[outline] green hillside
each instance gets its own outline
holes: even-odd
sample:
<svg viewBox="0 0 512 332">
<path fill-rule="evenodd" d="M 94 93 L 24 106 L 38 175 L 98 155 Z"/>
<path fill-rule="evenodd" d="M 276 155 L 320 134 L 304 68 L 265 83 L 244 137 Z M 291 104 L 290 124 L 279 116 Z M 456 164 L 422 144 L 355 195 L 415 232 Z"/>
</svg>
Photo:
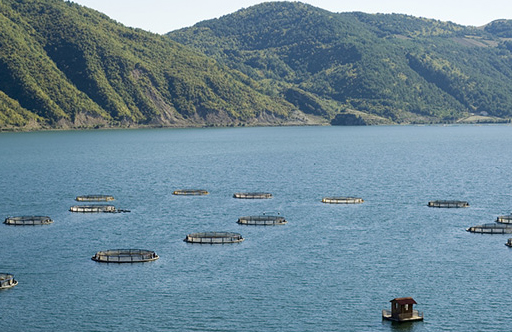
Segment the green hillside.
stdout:
<svg viewBox="0 0 512 332">
<path fill-rule="evenodd" d="M 512 22 L 505 20 L 494 21 L 481 29 L 403 15 L 372 15 L 361 13 L 334 13 L 297 2 L 270 2 L 244 9 L 217 19 L 201 22 L 192 27 L 171 32 L 165 36 L 126 27 L 91 9 L 64 0 L 0 0 L 0 130 L 130 127 L 316 124 L 322 123 L 345 124 L 431 123 L 465 121 L 509 121 L 512 115 Z"/>
<path fill-rule="evenodd" d="M 462 120 L 476 114 L 488 121 L 507 121 L 512 115 L 512 43 L 506 39 L 512 36 L 512 24 L 507 21 L 496 21 L 481 29 L 403 15 L 372 15 L 361 13 L 334 13 L 297 2 L 271 2 L 244 9 L 217 19 L 201 22 L 192 27 L 168 33 L 169 38 L 200 51 L 233 69 L 241 71 L 276 95 L 281 96 L 304 112 L 328 118 L 334 124 L 394 123 L 449 122 Z"/>
<path fill-rule="evenodd" d="M 289 102 L 257 92 L 257 83 L 243 74 L 220 65 L 214 60 L 191 50 L 165 37 L 136 29 L 127 28 L 98 12 L 72 3 L 59 0 L 0 0 L 0 128 L 74 128 L 132 126 L 197 126 L 263 123 L 275 124 L 291 122 L 304 123 L 304 119 Z"/>
</svg>

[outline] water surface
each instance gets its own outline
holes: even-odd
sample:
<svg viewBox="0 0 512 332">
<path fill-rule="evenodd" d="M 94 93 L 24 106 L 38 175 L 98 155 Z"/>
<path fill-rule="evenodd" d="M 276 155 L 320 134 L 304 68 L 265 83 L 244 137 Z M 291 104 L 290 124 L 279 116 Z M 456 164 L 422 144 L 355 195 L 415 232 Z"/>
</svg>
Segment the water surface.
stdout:
<svg viewBox="0 0 512 332">
<path fill-rule="evenodd" d="M 305 127 L 135 130 L 18 133 L 0 133 L 0 215 L 49 215 L 56 221 L 51 226 L 19 227 L 0 225 L 0 272 L 13 272 L 20 284 L 11 290 L 0 291 L 0 331 L 447 331 L 509 331 L 512 321 L 508 312 L 512 291 L 507 283 L 512 266 L 512 250 L 504 245 L 508 235 L 478 235 L 465 232 L 468 226 L 492 222 L 497 216 L 511 213 L 512 128 L 508 126 L 386 126 L 378 127 Z M 391 298 L 411 295 L 419 304 L 415 307 L 425 313 L 425 321 L 401 326 L 381 321 L 381 309 L 389 309 Z M 100 264 L 89 259 L 97 251 L 117 248 L 142 248 L 156 251 L 161 259 L 145 264 Z M 118 208 L 129 209 L 132 213 L 112 214 L 74 214 L 68 211 L 76 195 L 111 194 Z M 241 233 L 247 240 L 237 245 L 195 245 L 182 242 L 186 234 L 201 231 L 232 231 Z M 235 223 L 239 216 L 259 214 L 266 211 L 279 211 L 290 223 L 274 227 L 241 226 Z M 468 209 L 429 209 L 426 202 L 437 199 L 458 199 L 470 202 Z M 366 202 L 360 205 L 330 205 L 320 203 L 323 196 L 361 196 Z M 231 195 L 243 191 L 271 192 L 275 197 L 268 200 L 236 200 Z M 185 188 L 206 189 L 211 193 L 203 197 L 172 196 L 173 190 Z"/>
</svg>

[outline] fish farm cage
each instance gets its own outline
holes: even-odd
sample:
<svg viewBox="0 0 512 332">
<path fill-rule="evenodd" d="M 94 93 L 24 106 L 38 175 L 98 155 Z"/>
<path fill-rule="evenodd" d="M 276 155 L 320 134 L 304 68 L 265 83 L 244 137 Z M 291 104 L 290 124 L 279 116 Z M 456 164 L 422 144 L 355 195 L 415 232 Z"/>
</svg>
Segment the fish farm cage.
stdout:
<svg viewBox="0 0 512 332">
<path fill-rule="evenodd" d="M 512 215 L 506 215 L 504 216 L 498 216 L 496 220 L 496 222 L 504 224 L 512 224 Z"/>
<path fill-rule="evenodd" d="M 479 225 L 470 227 L 467 229 L 468 232 L 486 234 L 511 234 L 512 232 L 512 226 L 507 225 L 503 224 L 492 223 L 488 223 L 488 224 Z"/>
<path fill-rule="evenodd" d="M 273 197 L 271 193 L 257 192 L 250 192 L 248 193 L 236 193 L 232 196 L 235 198 L 240 199 L 269 199 Z"/>
<path fill-rule="evenodd" d="M 130 263 L 147 262 L 156 260 L 160 257 L 153 251 L 140 249 L 110 249 L 112 250 L 101 251 L 97 252 L 91 259 L 98 262 L 115 263 Z"/>
<path fill-rule="evenodd" d="M 113 201 L 115 200 L 113 196 L 109 195 L 85 195 L 81 196 L 77 196 L 75 199 L 76 201 L 91 202 L 109 201 Z"/>
<path fill-rule="evenodd" d="M 116 210 L 115 206 L 111 205 L 85 205 L 81 206 L 74 206 L 70 207 L 70 211 L 72 212 L 83 213 L 114 213 L 119 211 L 117 210 Z"/>
<path fill-rule="evenodd" d="M 257 225 L 266 226 L 283 225 L 287 223 L 287 221 L 284 217 L 280 216 L 268 215 L 260 215 L 256 216 L 250 216 L 240 217 L 237 222 L 238 224 L 245 225 Z"/>
<path fill-rule="evenodd" d="M 7 273 L 0 273 L 0 289 L 5 289 L 13 287 L 17 285 L 18 283 L 19 282 L 14 279 L 14 275 Z"/>
<path fill-rule="evenodd" d="M 53 221 L 50 217 L 46 216 L 16 216 L 14 217 L 7 217 L 4 222 L 5 223 L 3 224 L 19 226 L 18 225 L 22 226 L 27 225 L 44 225 L 53 223 Z"/>
<path fill-rule="evenodd" d="M 360 204 L 364 202 L 365 201 L 361 198 L 355 197 L 324 197 L 322 200 L 323 203 L 332 204 Z"/>
<path fill-rule="evenodd" d="M 200 189 L 178 189 L 180 190 L 175 190 L 173 193 L 173 195 L 192 196 L 199 196 L 208 195 L 209 193 L 208 191 Z"/>
<path fill-rule="evenodd" d="M 238 243 L 243 241 L 244 239 L 241 234 L 237 233 L 229 232 L 200 232 L 198 233 L 192 233 L 187 235 L 184 241 L 189 243 L 212 244 L 219 244 Z"/>
<path fill-rule="evenodd" d="M 469 207 L 469 203 L 467 201 L 449 200 L 437 200 L 433 201 L 429 201 L 428 204 L 429 207 L 444 208 L 462 208 Z"/>
</svg>

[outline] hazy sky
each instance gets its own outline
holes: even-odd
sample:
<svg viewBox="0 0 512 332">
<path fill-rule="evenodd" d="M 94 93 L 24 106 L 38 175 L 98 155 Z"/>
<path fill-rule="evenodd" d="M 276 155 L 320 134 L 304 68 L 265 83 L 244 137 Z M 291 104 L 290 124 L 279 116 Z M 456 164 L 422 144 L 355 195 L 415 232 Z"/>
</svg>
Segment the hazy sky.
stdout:
<svg viewBox="0 0 512 332">
<path fill-rule="evenodd" d="M 119 22 L 127 26 L 140 28 L 157 33 L 165 33 L 177 29 L 190 26 L 200 21 L 215 18 L 232 13 L 242 8 L 265 2 L 260 0 L 104 0 L 72 0 L 75 2 L 102 12 Z M 368 13 L 398 13 L 447 21 L 465 25 L 480 26 L 488 23 L 496 19 L 512 19 L 512 1 L 506 0 L 303 0 L 302 2 L 334 12 L 343 12 L 360 11 Z"/>
</svg>

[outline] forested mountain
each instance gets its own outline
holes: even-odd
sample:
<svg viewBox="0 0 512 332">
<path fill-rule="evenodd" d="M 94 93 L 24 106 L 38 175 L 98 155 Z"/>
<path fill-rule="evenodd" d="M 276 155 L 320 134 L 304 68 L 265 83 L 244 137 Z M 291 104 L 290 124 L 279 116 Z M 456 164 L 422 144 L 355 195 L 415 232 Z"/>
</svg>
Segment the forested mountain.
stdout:
<svg viewBox="0 0 512 332">
<path fill-rule="evenodd" d="M 63 0 L 0 0 L 0 128 L 67 128 L 125 126 L 192 126 L 252 124 L 305 123 L 304 117 L 300 116 L 293 105 L 280 98 L 274 98 L 256 91 L 257 83 L 240 72 L 228 69 L 211 58 L 193 51 L 165 37 L 136 29 L 127 28 L 96 11 Z"/>
<path fill-rule="evenodd" d="M 244 9 L 217 19 L 200 22 L 192 27 L 171 32 L 165 36 L 126 27 L 91 9 L 64 0 L 0 0 L 0 129 L 82 128 L 103 127 L 313 124 L 317 123 L 356 124 L 453 122 L 465 119 L 507 122 L 512 116 L 512 21 L 500 20 L 478 28 L 402 15 L 372 15 L 361 13 L 333 13 L 298 2 L 270 2 Z"/>
<path fill-rule="evenodd" d="M 512 22 L 503 20 L 493 22 L 483 28 L 468 27 L 446 22 L 395 14 L 333 13 L 298 2 L 271 2 L 248 8 L 220 18 L 201 22 L 192 27 L 171 32 L 167 35 L 174 40 L 194 48 L 234 69 L 241 71 L 267 88 L 270 93 L 281 96 L 303 111 L 332 119 L 334 123 L 364 124 L 390 121 L 396 123 L 457 121 L 473 114 L 489 116 L 484 119 L 492 121 L 497 117 L 506 119 L 512 117 L 512 42 L 506 39 L 512 37 Z"/>
</svg>

